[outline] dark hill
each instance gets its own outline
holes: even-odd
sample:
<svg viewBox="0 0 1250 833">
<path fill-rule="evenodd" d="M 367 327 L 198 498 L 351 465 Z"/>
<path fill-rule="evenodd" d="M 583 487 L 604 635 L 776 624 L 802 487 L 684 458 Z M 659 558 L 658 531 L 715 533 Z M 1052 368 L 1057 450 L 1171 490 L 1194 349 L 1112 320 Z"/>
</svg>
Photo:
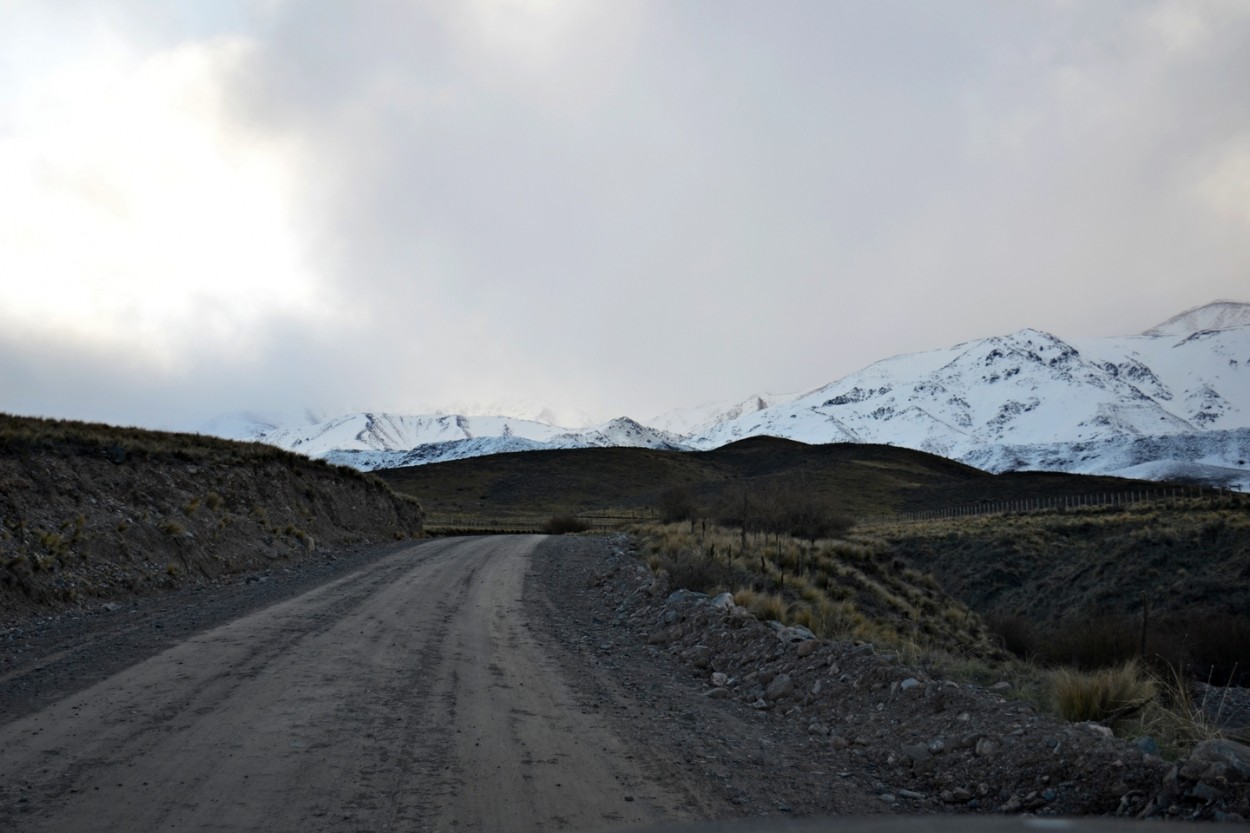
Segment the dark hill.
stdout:
<svg viewBox="0 0 1250 833">
<path fill-rule="evenodd" d="M 377 472 L 393 488 L 421 499 L 431 526 L 493 518 L 532 519 L 556 514 L 633 513 L 653 511 L 666 489 L 686 489 L 705 512 L 742 500 L 744 491 L 750 500 L 776 495 L 802 493 L 851 517 L 942 509 L 985 501 L 1053 497 L 1123 489 L 1131 482 L 1113 478 L 1047 473 L 992 474 L 931 454 L 887 445 L 853 444 L 812 445 L 772 437 L 753 437 L 707 452 L 679 452 L 629 448 L 577 449 L 510 453 Z"/>
</svg>

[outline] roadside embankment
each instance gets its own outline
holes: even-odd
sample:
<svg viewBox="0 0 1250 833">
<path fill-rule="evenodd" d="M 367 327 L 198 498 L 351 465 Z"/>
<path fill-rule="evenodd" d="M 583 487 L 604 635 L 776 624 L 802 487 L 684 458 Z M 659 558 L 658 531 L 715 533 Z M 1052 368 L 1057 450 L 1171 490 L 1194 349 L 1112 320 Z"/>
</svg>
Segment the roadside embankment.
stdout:
<svg viewBox="0 0 1250 833">
<path fill-rule="evenodd" d="M 416 500 L 396 493 L 376 478 L 262 445 L 230 442 L 206 437 L 0 415 L 0 624 L 15 622 L 39 613 L 123 599 L 225 575 L 261 571 L 341 547 L 414 537 L 422 533 L 423 512 Z"/>
</svg>

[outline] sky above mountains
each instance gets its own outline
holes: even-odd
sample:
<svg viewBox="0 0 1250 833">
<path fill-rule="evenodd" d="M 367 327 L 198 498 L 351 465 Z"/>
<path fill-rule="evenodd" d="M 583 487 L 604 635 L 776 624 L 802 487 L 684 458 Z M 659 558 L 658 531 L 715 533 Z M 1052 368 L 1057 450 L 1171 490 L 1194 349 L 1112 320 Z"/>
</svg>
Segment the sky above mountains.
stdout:
<svg viewBox="0 0 1250 833">
<path fill-rule="evenodd" d="M 0 0 L 0 411 L 174 428 L 195 427 L 222 410 L 423 412 L 463 401 L 533 398 L 607 419 L 771 390 L 809 390 L 885 357 L 1032 326 L 1065 337 L 1134 333 L 1217 297 L 1245 300 L 1250 261 L 1250 55 L 1250 4 L 1235 0 L 810 3 L 459 0 L 455 2 L 152 2 Z"/>
</svg>

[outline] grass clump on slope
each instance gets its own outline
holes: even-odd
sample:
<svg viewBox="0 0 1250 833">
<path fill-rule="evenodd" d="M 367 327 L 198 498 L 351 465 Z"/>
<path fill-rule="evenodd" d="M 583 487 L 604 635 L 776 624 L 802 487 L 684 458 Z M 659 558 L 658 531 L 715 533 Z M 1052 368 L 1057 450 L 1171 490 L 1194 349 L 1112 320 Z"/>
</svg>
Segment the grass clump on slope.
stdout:
<svg viewBox="0 0 1250 833">
<path fill-rule="evenodd" d="M 1139 712 L 1156 697 L 1155 681 L 1145 674 L 1141 665 L 1135 661 L 1129 661 L 1117 667 L 1088 672 L 1065 668 L 1053 673 L 1052 691 L 1055 712 L 1069 721 L 1094 721 L 1109 724 Z"/>
<path fill-rule="evenodd" d="M 890 557 L 883 544 L 865 536 L 809 541 L 782 534 L 743 536 L 740 531 L 714 525 L 692 532 L 687 524 L 648 524 L 637 529 L 647 563 L 658 573 L 667 576 L 670 586 L 712 593 L 730 591 L 737 602 L 761 619 L 805 626 L 824 639 L 865 639 L 898 649 L 930 649 L 989 656 L 1001 655 L 977 616 L 943 593 L 937 581 Z"/>
</svg>

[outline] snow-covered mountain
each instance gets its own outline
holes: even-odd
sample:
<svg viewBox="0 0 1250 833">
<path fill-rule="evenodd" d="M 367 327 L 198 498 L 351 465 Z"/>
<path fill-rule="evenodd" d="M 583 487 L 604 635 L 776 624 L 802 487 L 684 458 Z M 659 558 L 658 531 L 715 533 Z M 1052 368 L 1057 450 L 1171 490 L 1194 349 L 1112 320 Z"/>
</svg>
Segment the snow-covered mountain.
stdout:
<svg viewBox="0 0 1250 833">
<path fill-rule="evenodd" d="M 263 421 L 249 424 L 244 420 L 218 419 L 217 424 L 224 423 L 238 429 L 230 438 L 263 442 L 313 457 L 323 457 L 333 451 L 356 451 L 385 452 L 410 449 L 420 445 L 487 437 L 517 437 L 543 442 L 567 430 L 546 423 L 497 416 L 429 415 L 405 415 L 381 413 L 354 413 L 321 421 L 290 425 L 274 425 Z"/>
<path fill-rule="evenodd" d="M 921 353 L 892 357 L 781 405 L 721 422 L 688 440 L 695 448 L 713 448 L 748 436 L 773 435 L 813 443 L 852 441 L 886 443 L 933 452 L 993 471 L 1023 468 L 1159 476 L 1206 471 L 1207 479 L 1250 486 L 1249 443 L 1250 401 L 1250 305 L 1219 302 L 1181 314 L 1137 336 L 1064 340 L 1044 332 L 1029 329 Z"/>
<path fill-rule="evenodd" d="M 366 470 L 435 462 L 513 451 L 612 446 L 707 450 L 750 436 L 771 435 L 810 443 L 853 442 L 885 443 L 937 453 L 991 471 L 1034 469 L 1201 481 L 1250 491 L 1250 304 L 1221 301 L 1186 311 L 1136 336 L 1066 339 L 1034 329 L 970 341 L 946 348 L 889 358 L 803 395 L 762 394 L 666 412 L 645 426 L 626 418 L 584 428 L 584 415 L 566 412 L 570 424 L 560 425 L 554 408 L 531 401 L 469 406 L 464 411 L 498 408 L 503 415 L 356 413 L 325 420 L 309 413 L 285 419 L 249 414 L 221 417 L 205 433 L 263 442 Z"/>
<path fill-rule="evenodd" d="M 205 432 L 235 439 L 262 442 L 296 452 L 365 470 L 429 463 L 516 451 L 596 447 L 641 447 L 668 450 L 689 450 L 680 437 L 622 417 L 590 428 L 572 430 L 543 422 L 500 416 L 467 416 L 458 414 L 406 415 L 379 413 L 354 413 L 323 421 L 283 427 L 248 415 L 217 417 Z"/>
</svg>

